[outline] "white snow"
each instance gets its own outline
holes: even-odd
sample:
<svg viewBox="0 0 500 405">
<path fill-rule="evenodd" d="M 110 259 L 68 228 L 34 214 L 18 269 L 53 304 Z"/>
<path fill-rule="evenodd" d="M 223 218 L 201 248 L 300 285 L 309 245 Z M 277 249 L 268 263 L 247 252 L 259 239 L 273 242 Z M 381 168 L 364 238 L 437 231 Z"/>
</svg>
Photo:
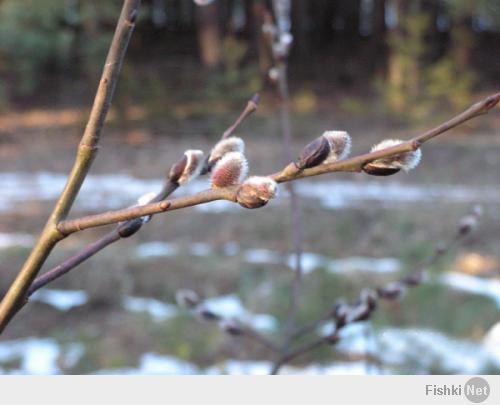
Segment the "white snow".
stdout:
<svg viewBox="0 0 500 405">
<path fill-rule="evenodd" d="M 43 288 L 37 291 L 31 296 L 30 300 L 42 302 L 52 306 L 61 311 L 67 311 L 72 308 L 86 304 L 88 301 L 88 292 L 81 290 L 63 290 Z"/>
<path fill-rule="evenodd" d="M 441 283 L 452 288 L 472 294 L 482 295 L 490 298 L 494 300 L 500 309 L 500 279 L 482 278 L 475 276 L 457 272 L 451 272 L 451 271 L 443 274 L 439 279 Z"/>
<path fill-rule="evenodd" d="M 178 312 L 177 306 L 170 304 L 151 298 L 137 297 L 133 297 L 129 296 L 124 298 L 123 302 L 123 306 L 125 310 L 136 313 L 146 313 L 150 315 L 155 321 L 160 322 L 171 318 L 176 316 Z"/>
<path fill-rule="evenodd" d="M 33 246 L 35 242 L 35 238 L 32 235 L 23 233 L 6 233 L 0 232 L 0 249 L 5 249 L 15 247 L 22 247 L 29 248 Z"/>
<path fill-rule="evenodd" d="M 222 296 L 210 298 L 204 301 L 204 306 L 215 313 L 227 318 L 235 318 L 246 324 L 247 324 L 257 329 L 265 331 L 271 331 L 276 329 L 278 324 L 276 318 L 268 314 L 255 314 L 248 311 L 243 305 L 240 299 L 235 295 L 225 295 L 227 296 Z"/>
<path fill-rule="evenodd" d="M 364 202 L 376 201 L 387 207 L 403 203 L 483 203 L 499 204 L 500 200 L 500 191 L 497 187 L 485 185 L 479 186 L 469 186 L 438 184 L 434 185 L 413 185 L 390 180 L 368 179 L 364 181 L 341 181 L 337 180 L 298 182 L 297 191 L 304 198 L 317 199 L 325 208 L 336 209 L 357 206 Z M 118 208 L 132 205 L 141 195 L 161 189 L 162 179 L 141 179 L 124 174 L 92 175 L 87 177 L 75 205 L 75 209 L 97 210 Z M 34 201 L 48 201 L 55 200 L 66 183 L 66 174 L 51 172 L 0 172 L 0 210 L 13 210 L 19 202 Z M 206 212 L 219 213 L 243 208 L 228 201 L 217 201 L 194 208 Z M 177 195 L 191 194 L 209 188 L 208 179 L 194 181 L 179 189 Z M 281 193 L 282 197 L 277 198 L 286 198 L 287 193 Z"/>
</svg>

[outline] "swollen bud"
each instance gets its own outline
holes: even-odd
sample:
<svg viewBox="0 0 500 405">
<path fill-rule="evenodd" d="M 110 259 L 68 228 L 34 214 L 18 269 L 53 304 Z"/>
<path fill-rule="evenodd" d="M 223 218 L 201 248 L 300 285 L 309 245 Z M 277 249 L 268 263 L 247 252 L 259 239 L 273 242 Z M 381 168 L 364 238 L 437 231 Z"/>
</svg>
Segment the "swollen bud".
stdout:
<svg viewBox="0 0 500 405">
<path fill-rule="evenodd" d="M 144 223 L 144 222 L 143 218 L 136 218 L 131 220 L 130 220 L 119 223 L 118 228 L 117 226 L 117 231 L 121 238 L 127 238 L 135 234 L 141 228 Z"/>
<path fill-rule="evenodd" d="M 325 131 L 322 136 L 328 140 L 330 148 L 330 151 L 328 156 L 323 163 L 331 163 L 335 161 L 340 160 L 347 158 L 350 153 L 351 149 L 352 141 L 350 136 L 347 132 L 343 131 Z"/>
<path fill-rule="evenodd" d="M 210 153 L 208 161 L 208 167 L 211 168 L 223 157 L 228 153 L 233 152 L 239 152 L 242 154 L 244 153 L 245 147 L 244 141 L 239 137 L 231 136 L 218 142 L 213 148 Z"/>
<path fill-rule="evenodd" d="M 202 307 L 201 308 L 197 308 L 196 312 L 200 319 L 206 321 L 219 321 L 221 317 L 217 314 L 206 308 Z"/>
<path fill-rule="evenodd" d="M 398 299 L 402 297 L 406 290 L 405 285 L 400 282 L 394 282 L 386 285 L 377 289 L 377 294 L 378 292 L 379 297 L 388 300 L 394 300 Z"/>
<path fill-rule="evenodd" d="M 237 201 L 242 207 L 250 209 L 262 207 L 267 204 L 269 200 L 275 197 L 277 193 L 277 183 L 272 179 L 268 177 L 252 176 L 243 182 L 238 189 L 237 194 Z"/>
<path fill-rule="evenodd" d="M 333 312 L 333 316 L 336 322 L 336 328 L 339 329 L 346 325 L 347 317 L 348 317 L 350 308 L 348 304 L 341 302 L 335 305 Z"/>
<path fill-rule="evenodd" d="M 322 163 L 329 156 L 330 150 L 330 144 L 328 140 L 324 136 L 320 136 L 314 140 L 304 147 L 298 159 L 295 163 L 296 167 L 301 170 L 309 168 L 314 167 Z"/>
<path fill-rule="evenodd" d="M 183 289 L 177 291 L 175 295 L 176 302 L 179 307 L 187 309 L 193 309 L 199 305 L 200 299 L 198 295 L 195 291 L 187 289 Z"/>
<path fill-rule="evenodd" d="M 244 155 L 239 152 L 229 152 L 222 157 L 216 164 L 212 172 L 211 182 L 212 188 L 222 188 L 236 185 L 241 183 L 246 176 L 248 171 L 248 164 Z"/>
<path fill-rule="evenodd" d="M 350 323 L 362 321 L 369 319 L 371 315 L 372 310 L 367 303 L 359 303 L 359 304 L 353 307 L 348 311 L 346 319 L 346 323 Z"/>
<path fill-rule="evenodd" d="M 468 215 L 464 217 L 459 221 L 459 228 L 458 230 L 460 235 L 464 236 L 469 234 L 475 231 L 478 226 L 478 221 L 476 216 L 474 215 Z"/>
<path fill-rule="evenodd" d="M 232 336 L 240 336 L 244 334 L 244 331 L 242 326 L 238 320 L 232 319 L 223 319 L 219 324 L 220 327 L 223 331 Z"/>
<path fill-rule="evenodd" d="M 374 310 L 376 308 L 377 304 L 377 296 L 376 292 L 370 289 L 363 289 L 360 294 L 359 301 L 360 303 L 365 304 L 369 307 L 370 310 Z"/>
<path fill-rule="evenodd" d="M 340 337 L 338 333 L 334 333 L 329 335 L 324 339 L 326 339 L 326 343 L 330 345 L 334 345 L 338 343 L 340 341 Z"/>
<path fill-rule="evenodd" d="M 172 167 L 169 174 L 169 180 L 174 183 L 179 185 L 183 185 L 192 180 L 200 175 L 203 165 L 203 151 L 199 150 L 186 150 L 182 158 L 175 164 Z"/>
<path fill-rule="evenodd" d="M 401 282 L 410 287 L 416 286 L 421 284 L 424 280 L 425 276 L 425 274 L 423 270 L 416 270 L 418 271 L 413 271 L 409 273 L 404 277 L 401 280 Z"/>
<path fill-rule="evenodd" d="M 383 176 L 391 175 L 403 170 L 407 172 L 415 168 L 420 162 L 422 153 L 420 149 L 413 151 L 404 152 L 388 157 L 380 158 L 368 163 L 363 167 L 363 171 L 370 175 Z M 404 141 L 399 140 L 387 139 L 372 147 L 371 152 L 375 152 L 402 144 Z"/>
</svg>

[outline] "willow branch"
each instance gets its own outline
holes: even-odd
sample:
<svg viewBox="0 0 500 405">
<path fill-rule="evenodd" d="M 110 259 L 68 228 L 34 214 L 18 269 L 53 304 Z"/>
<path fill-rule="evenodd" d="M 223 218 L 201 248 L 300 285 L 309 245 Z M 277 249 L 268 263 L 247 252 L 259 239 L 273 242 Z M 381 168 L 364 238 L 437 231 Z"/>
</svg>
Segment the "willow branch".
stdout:
<svg viewBox="0 0 500 405">
<path fill-rule="evenodd" d="M 129 238 L 139 231 L 144 223 L 142 218 L 134 218 L 121 223 L 114 229 L 99 239 L 84 247 L 80 252 L 39 276 L 34 281 L 28 291 L 26 299 L 22 302 L 27 302 L 27 300 L 34 292 L 67 273 L 105 248 L 114 243 L 124 238 Z M 245 108 L 235 121 L 223 134 L 221 140 L 229 137 L 242 123 L 248 117 L 258 109 L 259 95 L 255 94 L 248 102 Z M 161 202 L 172 194 L 180 185 L 167 178 L 158 194 L 150 200 L 152 202 Z"/>
<path fill-rule="evenodd" d="M 442 124 L 426 132 L 396 146 L 338 161 L 328 164 L 320 165 L 300 171 L 296 167 L 293 163 L 281 171 L 270 176 L 279 183 L 285 182 L 302 178 L 316 176 L 322 174 L 334 172 L 360 172 L 365 165 L 377 159 L 393 156 L 405 152 L 413 151 L 419 148 L 426 142 L 476 117 L 486 114 L 500 102 L 500 92 L 486 98 L 474 104 L 463 112 Z"/>
<path fill-rule="evenodd" d="M 500 92 L 475 104 L 462 113 L 443 124 L 396 146 L 346 159 L 302 170 L 298 170 L 294 163 L 289 164 L 281 171 L 269 176 L 279 183 L 283 183 L 327 173 L 340 172 L 360 172 L 364 165 L 377 159 L 394 156 L 406 152 L 418 149 L 422 144 L 455 127 L 473 118 L 486 113 L 500 101 Z M 70 220 L 61 221 L 57 226 L 59 232 L 64 236 L 82 230 L 119 222 L 148 215 L 177 210 L 219 200 L 224 200 L 235 202 L 238 185 L 224 188 L 209 189 L 190 196 L 185 196 L 137 207 L 129 208 L 92 215 Z"/>
<path fill-rule="evenodd" d="M 94 101 L 86 127 L 78 148 L 76 159 L 65 186 L 35 246 L 0 304 L 0 333 L 2 332 L 15 310 L 50 253 L 56 244 L 64 237 L 57 228 L 57 223 L 66 218 L 87 175 L 97 152 L 102 130 L 112 99 L 125 54 L 137 17 L 140 0 L 125 0 L 108 53 Z"/>
<path fill-rule="evenodd" d="M 310 342 L 307 342 L 284 354 L 276 363 L 272 369 L 271 374 L 277 374 L 282 366 L 298 357 L 316 349 L 324 345 L 336 345 L 340 340 L 339 331 L 346 326 L 352 323 L 369 319 L 373 316 L 373 312 L 377 310 L 377 303 L 380 299 L 395 300 L 401 297 L 406 287 L 413 287 L 421 284 L 424 279 L 424 273 L 430 266 L 434 264 L 454 247 L 465 239 L 473 230 L 481 213 L 473 212 L 472 214 L 463 218 L 460 222 L 457 230 L 445 245 L 437 245 L 431 255 L 400 279 L 396 281 L 377 288 L 377 295 L 373 295 L 373 300 L 372 305 L 366 307 L 365 312 L 357 312 L 362 315 L 352 317 L 345 314 L 340 318 L 335 308 L 336 306 L 338 310 L 339 305 L 334 306 L 334 308 L 329 310 L 326 314 L 302 328 L 293 333 L 293 338 L 296 339 L 304 336 L 314 331 L 326 322 L 334 320 L 336 321 L 334 329 L 330 334 L 312 339 Z M 365 305 L 360 298 L 358 305 Z M 472 218 L 472 223 L 466 219 Z"/>
<path fill-rule="evenodd" d="M 238 319 L 230 318 L 226 318 L 220 314 L 209 309 L 204 301 L 201 301 L 197 293 L 191 290 L 179 290 L 176 294 L 176 300 L 179 306 L 190 311 L 193 314 L 197 315 L 197 319 L 212 323 L 217 323 L 220 329 L 230 336 L 236 338 L 242 337 L 255 342 L 265 348 L 276 353 L 280 352 L 279 348 L 272 341 L 249 325 Z"/>
<path fill-rule="evenodd" d="M 246 119 L 257 110 L 259 102 L 260 97 L 258 93 L 257 93 L 248 101 L 246 106 L 242 113 L 238 117 L 234 123 L 223 133 L 222 138 L 223 140 L 231 136 L 235 131 L 243 122 Z"/>
</svg>

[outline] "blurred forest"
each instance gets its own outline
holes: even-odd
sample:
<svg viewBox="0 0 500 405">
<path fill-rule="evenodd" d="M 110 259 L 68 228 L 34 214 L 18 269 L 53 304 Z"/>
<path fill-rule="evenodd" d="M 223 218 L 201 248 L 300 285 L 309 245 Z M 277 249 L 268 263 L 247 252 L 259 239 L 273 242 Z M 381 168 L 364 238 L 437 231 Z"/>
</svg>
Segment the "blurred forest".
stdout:
<svg viewBox="0 0 500 405">
<path fill-rule="evenodd" d="M 363 99 L 374 96 L 383 100 L 384 111 L 406 120 L 423 121 L 438 110 L 459 109 L 467 105 L 472 91 L 487 88 L 498 82 L 500 30 L 500 2 L 496 0 L 293 0 L 292 29 L 294 40 L 291 57 L 291 82 L 294 89 L 299 89 L 300 105 L 306 111 L 314 108 L 314 94 L 329 92 L 333 94 L 350 94 L 343 101 L 343 108 L 355 112 L 363 109 Z M 197 7 L 192 0 L 145 0 L 120 85 L 117 107 L 123 111 L 131 103 L 144 103 L 153 114 L 161 98 L 163 107 L 171 87 L 182 88 L 185 83 L 199 83 L 199 99 L 221 99 L 240 102 L 263 87 L 270 63 L 260 39 L 262 0 L 217 0 L 204 7 Z M 115 0 L 92 1 L 70 0 L 0 0 L 0 77 L 0 108 L 21 107 L 34 104 L 71 105 L 93 91 L 121 3 Z"/>
</svg>

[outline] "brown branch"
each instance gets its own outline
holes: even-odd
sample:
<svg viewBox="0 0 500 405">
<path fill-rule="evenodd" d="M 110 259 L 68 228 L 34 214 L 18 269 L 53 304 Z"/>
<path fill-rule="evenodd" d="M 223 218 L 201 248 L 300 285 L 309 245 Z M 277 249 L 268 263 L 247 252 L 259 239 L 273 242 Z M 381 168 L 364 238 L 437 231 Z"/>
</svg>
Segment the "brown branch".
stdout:
<svg viewBox="0 0 500 405">
<path fill-rule="evenodd" d="M 28 301 L 29 297 L 36 291 L 53 281 L 64 275 L 105 248 L 121 239 L 130 237 L 139 231 L 144 223 L 143 218 L 135 218 L 121 223 L 114 229 L 110 232 L 94 242 L 86 246 L 79 252 L 53 268 L 35 278 L 26 295 L 25 299 L 21 301 L 17 307 L 15 312 L 22 308 Z M 221 139 L 225 139 L 228 136 L 243 122 L 245 118 L 252 114 L 258 108 L 259 95 L 255 94 L 249 101 L 244 110 L 234 123 L 225 131 Z M 172 194 L 180 185 L 176 182 L 171 180 L 169 175 L 164 183 L 159 193 L 151 199 L 151 202 L 160 202 Z"/>
<path fill-rule="evenodd" d="M 211 189 L 200 192 L 190 196 L 185 196 L 159 202 L 146 204 L 147 205 L 126 208 L 114 211 L 109 211 L 104 213 L 87 216 L 72 220 L 63 221 L 58 224 L 58 229 L 62 234 L 66 236 L 75 232 L 96 227 L 124 221 L 140 217 L 194 206 L 218 200 L 224 200 L 235 201 L 236 191 L 237 187 L 227 187 L 229 188 Z"/>
<path fill-rule="evenodd" d="M 309 177 L 332 172 L 360 172 L 366 164 L 374 160 L 399 154 L 405 152 L 413 151 L 421 147 L 421 145 L 443 133 L 460 125 L 471 119 L 487 113 L 499 103 L 500 99 L 500 92 L 486 98 L 474 104 L 463 112 L 442 124 L 399 145 L 374 152 L 368 153 L 351 158 L 317 166 L 299 171 L 296 166 L 292 163 L 281 171 L 270 176 L 279 183 L 302 178 Z"/>
<path fill-rule="evenodd" d="M 66 218 L 87 175 L 97 152 L 98 145 L 106 116 L 110 106 L 124 57 L 137 17 L 140 0 L 125 0 L 122 9 L 104 66 L 101 78 L 87 124 L 79 146 L 76 158 L 66 184 L 35 246 L 0 304 L 0 333 L 2 332 L 14 312 L 25 295 L 29 287 L 54 247 L 64 236 L 57 230 L 57 223 Z"/>
<path fill-rule="evenodd" d="M 416 150 L 424 143 L 445 132 L 473 118 L 488 112 L 500 101 L 500 92 L 475 104 L 462 113 L 443 124 L 396 146 L 327 164 L 323 164 L 300 171 L 293 162 L 280 171 L 269 176 L 279 183 L 283 183 L 327 173 L 340 172 L 360 172 L 364 165 L 377 159 L 394 156 L 404 152 Z M 57 227 L 59 232 L 65 236 L 81 230 L 109 224 L 140 217 L 198 205 L 219 200 L 225 200 L 236 202 L 236 197 L 238 186 L 230 186 L 232 187 L 209 189 L 190 196 L 181 197 L 156 203 L 152 203 L 141 206 L 87 216 L 71 220 L 61 221 Z"/>
<path fill-rule="evenodd" d="M 223 133 L 222 138 L 223 139 L 230 137 L 241 124 L 247 118 L 253 113 L 257 110 L 259 102 L 260 95 L 257 93 L 249 100 L 244 110 L 232 125 Z"/>
<path fill-rule="evenodd" d="M 121 239 L 130 237 L 140 230 L 143 224 L 142 218 L 136 218 L 120 224 L 114 229 L 99 239 L 86 246 L 79 252 L 53 268 L 38 276 L 33 282 L 28 291 L 27 296 L 31 296 L 34 292 L 67 273 L 105 248 Z M 162 189 L 152 200 L 158 202 L 166 198 L 174 192 L 178 187 L 178 185 L 167 180 Z"/>
<path fill-rule="evenodd" d="M 413 287 L 419 285 L 423 282 L 426 269 L 437 262 L 440 258 L 450 251 L 454 246 L 461 242 L 474 230 L 474 226 L 477 222 L 480 213 L 476 212 L 472 212 L 472 214 L 463 218 L 460 222 L 457 231 L 449 241 L 443 246 L 438 245 L 430 256 L 419 264 L 411 271 L 397 281 L 389 283 L 376 289 L 377 293 L 372 295 L 368 303 L 361 293 L 356 307 L 349 308 L 344 304 L 337 304 L 334 308 L 329 310 L 326 314 L 302 328 L 297 330 L 292 336 L 296 339 L 315 331 L 318 327 L 328 321 L 334 320 L 336 321 L 334 329 L 330 334 L 313 339 L 282 355 L 275 364 L 270 374 L 277 374 L 283 365 L 291 361 L 296 358 L 325 345 L 334 345 L 340 341 L 339 331 L 346 326 L 352 323 L 365 320 L 370 319 L 377 308 L 377 303 L 380 299 L 393 300 L 399 299 L 402 295 L 406 287 Z M 340 306 L 344 306 L 345 309 L 341 315 L 339 311 Z M 468 217 L 472 218 L 473 224 L 466 220 Z M 349 310 L 352 314 L 358 311 L 356 316 L 349 315 Z M 366 307 L 361 308 L 362 304 Z"/>
<path fill-rule="evenodd" d="M 179 290 L 176 295 L 176 299 L 179 306 L 188 310 L 193 314 L 197 315 L 199 319 L 211 323 L 217 323 L 220 329 L 230 336 L 235 338 L 239 338 L 243 337 L 257 343 L 263 347 L 275 353 L 279 353 L 280 351 L 278 347 L 272 341 L 249 325 L 244 323 L 238 319 L 225 318 L 221 315 L 209 309 L 194 291 L 190 290 Z"/>
</svg>

